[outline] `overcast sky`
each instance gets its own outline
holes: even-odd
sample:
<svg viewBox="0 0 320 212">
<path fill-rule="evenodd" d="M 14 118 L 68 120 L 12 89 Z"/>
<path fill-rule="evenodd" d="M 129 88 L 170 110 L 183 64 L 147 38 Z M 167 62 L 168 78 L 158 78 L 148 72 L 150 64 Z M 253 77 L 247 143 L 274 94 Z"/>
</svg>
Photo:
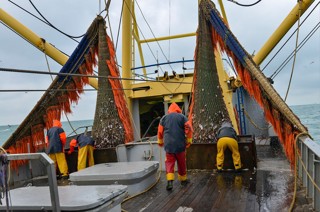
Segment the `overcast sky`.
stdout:
<svg viewBox="0 0 320 212">
<path fill-rule="evenodd" d="M 242 45 L 250 53 L 258 52 L 265 42 L 297 2 L 293 0 L 263 0 L 253 7 L 242 7 L 228 1 L 224 1 L 228 19 L 231 29 Z M 136 14 L 139 26 L 141 39 L 157 37 L 195 32 L 197 28 L 197 0 L 188 1 L 182 0 L 139 0 L 136 6 Z M 297 54 L 292 83 L 287 101 L 287 105 L 295 105 L 320 103 L 320 29 L 315 33 Z M 48 21 L 57 28 L 70 35 L 77 36 L 84 34 L 100 10 L 99 0 L 45 0 L 32 0 L 33 3 Z M 5 26 L 0 23 L 0 67 L 41 71 L 59 72 L 62 67 L 49 57 L 49 67 L 46 62 L 45 55 Z M 77 43 L 48 26 L 6 0 L 1 0 L 0 8 L 8 13 L 41 37 L 68 55 L 72 54 L 77 45 Z M 42 92 L 0 92 L 0 125 L 20 124 L 29 113 L 43 94 Z M 146 64 L 154 64 L 158 62 L 186 60 L 194 59 L 195 38 L 187 38 L 180 40 L 163 41 L 159 43 L 161 50 L 156 42 L 149 45 L 143 45 Z M 0 90 L 25 89 L 47 89 L 51 82 L 50 75 L 38 75 L 0 72 Z M 78 105 L 73 106 L 73 114 L 68 116 L 70 120 L 93 119 L 95 108 L 96 92 L 88 91 L 81 98 Z M 117 51 L 119 63 L 121 66 L 121 37 L 117 38 L 122 0 L 111 1 L 109 14 L 111 26 L 107 23 L 109 36 L 111 28 L 114 44 L 118 39 Z M 279 54 L 277 58 L 272 61 L 264 71 L 267 77 L 272 75 L 295 48 L 296 34 L 293 37 Z M 292 59 L 275 78 L 274 86 L 280 95 L 284 98 L 288 85 L 292 64 Z M 300 28 L 298 39 L 300 43 L 320 20 L 320 10 L 319 5 Z M 28 0 L 11 0 L 35 15 L 39 16 Z M 260 66 L 263 67 L 297 27 L 295 24 L 286 37 L 282 39 L 280 44 Z M 301 18 L 302 22 L 311 9 L 320 1 L 315 1 Z M 182 72 L 182 64 L 178 64 L 172 67 L 177 72 Z M 255 1 L 242 0 L 237 2 L 244 4 L 250 4 Z M 163 66 L 161 70 L 170 72 L 170 67 Z M 192 68 L 194 63 L 186 63 L 185 67 Z M 136 66 L 141 66 L 140 62 L 136 59 Z M 149 68 L 150 73 L 157 68 Z M 218 6 L 217 1 L 212 1 Z M 144 22 L 144 17 L 148 22 Z"/>
</svg>

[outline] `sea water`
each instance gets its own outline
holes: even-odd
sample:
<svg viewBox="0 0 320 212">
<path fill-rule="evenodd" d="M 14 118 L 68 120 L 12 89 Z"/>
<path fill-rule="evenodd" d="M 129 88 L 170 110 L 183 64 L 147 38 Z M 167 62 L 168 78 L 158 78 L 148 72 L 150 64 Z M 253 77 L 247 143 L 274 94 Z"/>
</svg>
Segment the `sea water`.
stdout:
<svg viewBox="0 0 320 212">
<path fill-rule="evenodd" d="M 318 142 L 320 145 L 320 104 L 311 104 L 309 105 L 305 105 L 289 106 L 292 110 L 299 118 L 302 123 L 308 128 L 309 134 L 313 137 L 314 141 Z M 79 120 L 81 121 L 62 122 L 63 128 L 66 132 L 67 136 L 76 134 L 73 132 L 80 133 L 85 132 L 85 126 L 88 126 L 88 130 L 92 130 L 93 120 Z M 4 126 L 0 126 L 0 145 L 2 145 L 11 135 L 16 129 L 19 125 L 6 125 Z"/>
<path fill-rule="evenodd" d="M 67 136 L 75 135 L 77 132 L 77 134 L 82 133 L 86 130 L 87 127 L 90 132 L 92 130 L 93 120 L 80 120 L 78 121 L 73 121 L 67 122 L 69 121 L 62 122 L 62 127 L 65 131 Z M 7 125 L 5 126 L 0 126 L 0 145 L 2 145 L 12 134 L 18 127 L 18 125 Z"/>
</svg>

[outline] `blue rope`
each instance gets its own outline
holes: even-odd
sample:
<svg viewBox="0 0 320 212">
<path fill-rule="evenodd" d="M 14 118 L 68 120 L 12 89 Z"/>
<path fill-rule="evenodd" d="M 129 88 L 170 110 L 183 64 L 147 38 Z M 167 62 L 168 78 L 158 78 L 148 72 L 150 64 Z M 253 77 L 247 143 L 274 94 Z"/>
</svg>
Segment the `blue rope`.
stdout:
<svg viewBox="0 0 320 212">
<path fill-rule="evenodd" d="M 89 50 L 89 48 L 87 48 L 89 43 L 88 35 L 86 34 L 81 40 L 80 42 L 69 58 L 65 65 L 62 68 L 59 73 L 74 73 L 78 70 L 79 66 L 83 63 L 84 59 L 83 55 L 87 54 Z M 59 82 L 63 81 L 66 77 L 67 76 L 59 76 Z M 68 82 L 73 78 L 69 77 L 65 80 Z"/>
<path fill-rule="evenodd" d="M 224 41 L 226 46 L 233 52 L 236 57 L 244 67 L 245 63 L 245 58 L 247 57 L 246 53 L 243 49 L 239 44 L 236 39 L 231 32 L 224 23 L 221 19 L 220 17 L 215 10 L 211 10 L 210 14 L 211 20 L 210 18 L 210 23 L 211 23 L 213 27 L 216 31 L 221 37 Z"/>
</svg>

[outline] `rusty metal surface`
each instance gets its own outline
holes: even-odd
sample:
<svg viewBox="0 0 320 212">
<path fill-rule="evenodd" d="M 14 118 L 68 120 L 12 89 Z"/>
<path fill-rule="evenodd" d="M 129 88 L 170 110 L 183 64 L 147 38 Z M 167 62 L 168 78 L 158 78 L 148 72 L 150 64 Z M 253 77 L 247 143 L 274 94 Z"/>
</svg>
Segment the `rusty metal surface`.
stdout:
<svg viewBox="0 0 320 212">
<path fill-rule="evenodd" d="M 217 145 L 216 143 L 212 143 L 208 144 L 195 144 L 191 145 L 187 152 L 187 169 L 204 169 L 209 170 L 216 169 L 216 165 Z M 242 168 L 247 169 L 253 170 L 257 166 L 257 162 L 256 147 L 254 137 L 250 136 L 238 136 L 239 140 L 238 144 L 239 146 L 239 150 L 242 164 Z M 231 150 L 227 149 L 226 148 L 225 155 L 224 165 L 223 169 L 234 169 Z"/>
</svg>

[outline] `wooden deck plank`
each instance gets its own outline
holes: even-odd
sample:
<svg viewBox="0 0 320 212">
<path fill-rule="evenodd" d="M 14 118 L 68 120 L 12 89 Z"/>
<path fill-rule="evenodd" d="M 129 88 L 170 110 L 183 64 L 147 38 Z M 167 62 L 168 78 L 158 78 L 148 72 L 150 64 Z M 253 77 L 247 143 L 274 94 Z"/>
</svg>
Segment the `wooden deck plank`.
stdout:
<svg viewBox="0 0 320 212">
<path fill-rule="evenodd" d="M 290 205 L 292 198 L 293 181 L 294 177 L 291 171 L 285 166 L 283 155 L 278 156 L 267 152 L 269 147 L 263 147 L 259 152 L 261 157 L 260 157 L 257 170 L 249 170 L 238 173 L 232 171 L 228 171 L 221 173 L 217 173 L 211 170 L 189 170 L 188 175 L 191 181 L 186 187 L 182 187 L 177 180 L 174 183 L 174 187 L 172 191 L 166 191 L 166 181 L 165 172 L 162 172 L 160 180 L 158 184 L 147 192 L 122 204 L 123 209 L 130 212 L 155 211 L 191 211 L 195 212 L 210 211 L 254 211 L 287 211 Z M 268 160 L 272 161 L 274 166 L 270 166 Z"/>
<path fill-rule="evenodd" d="M 183 195 L 177 198 L 176 196 L 174 203 L 168 204 L 168 210 L 173 211 L 177 210 L 180 207 L 184 207 L 188 208 L 190 205 L 191 200 L 193 200 L 197 195 L 198 197 L 199 193 L 203 187 L 203 184 L 207 184 L 208 180 L 208 175 L 203 173 L 195 172 L 190 177 L 190 183 L 186 186 L 185 186 L 181 192 Z"/>
</svg>

